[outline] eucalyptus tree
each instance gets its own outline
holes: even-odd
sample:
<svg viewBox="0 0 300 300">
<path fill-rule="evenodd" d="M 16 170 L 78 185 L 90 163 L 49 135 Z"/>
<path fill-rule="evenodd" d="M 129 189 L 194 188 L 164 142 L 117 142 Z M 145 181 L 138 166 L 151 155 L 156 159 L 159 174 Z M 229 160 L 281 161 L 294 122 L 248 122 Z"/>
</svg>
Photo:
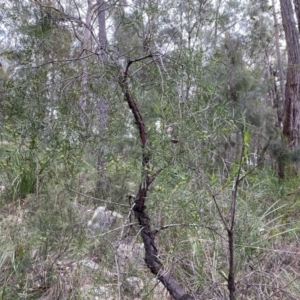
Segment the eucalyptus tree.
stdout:
<svg viewBox="0 0 300 300">
<path fill-rule="evenodd" d="M 296 27 L 296 22 L 294 16 L 294 11 L 292 6 L 292 2 L 290 1 L 281 1 L 281 6 L 282 20 L 285 32 L 286 39 L 287 43 L 288 57 L 289 61 L 288 69 L 288 73 L 286 82 L 285 101 L 285 107 L 284 124 L 283 133 L 287 140 L 289 147 L 294 148 L 299 144 L 299 120 L 300 122 L 299 113 L 299 77 L 300 75 L 297 66 L 300 62 L 300 53 L 298 33 Z"/>
<path fill-rule="evenodd" d="M 297 150 L 300 135 L 299 131 L 300 125 L 300 104 L 299 93 L 300 75 L 298 67 L 300 60 L 299 32 L 296 27 L 295 11 L 291 0 L 286 1 L 280 1 L 282 21 L 285 34 L 286 44 L 288 56 L 288 60 L 287 75 L 285 87 L 284 117 L 283 124 L 283 135 L 288 148 L 292 150 Z M 298 1 L 294 1 L 296 9 L 299 10 L 299 5 Z M 297 19 L 299 14 L 299 12 L 297 10 L 296 12 Z M 284 177 L 283 171 L 280 177 Z M 298 26 L 300 21 L 298 18 Z M 298 172 L 294 170 L 292 172 Z"/>
</svg>

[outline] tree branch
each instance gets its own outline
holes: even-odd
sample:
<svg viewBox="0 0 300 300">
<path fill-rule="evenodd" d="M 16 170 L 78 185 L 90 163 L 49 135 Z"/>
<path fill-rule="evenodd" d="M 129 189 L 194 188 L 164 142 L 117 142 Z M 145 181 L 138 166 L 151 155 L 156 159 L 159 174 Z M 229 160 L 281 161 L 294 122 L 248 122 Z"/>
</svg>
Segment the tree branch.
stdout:
<svg viewBox="0 0 300 300">
<path fill-rule="evenodd" d="M 128 81 L 128 74 L 130 66 L 135 62 L 138 62 L 153 56 L 151 54 L 134 60 L 128 61 L 124 71 L 120 71 L 121 75 L 119 82 L 124 95 L 124 99 L 127 103 L 134 117 L 136 125 L 139 131 L 139 138 L 141 142 L 142 152 L 143 150 L 142 156 L 143 178 L 135 198 L 135 203 L 133 210 L 141 228 L 140 232 L 145 249 L 145 263 L 150 270 L 166 288 L 175 300 L 186 299 L 195 300 L 192 296 L 188 295 L 170 275 L 169 271 L 164 270 L 163 266 L 158 257 L 158 251 L 155 242 L 155 232 L 151 230 L 150 218 L 146 212 L 146 208 L 145 203 L 149 186 L 154 180 L 161 170 L 157 171 L 154 175 L 150 176 L 149 169 L 150 171 L 150 165 L 151 153 L 147 151 L 148 139 L 146 131 L 146 127 L 137 105 L 130 92 Z"/>
</svg>

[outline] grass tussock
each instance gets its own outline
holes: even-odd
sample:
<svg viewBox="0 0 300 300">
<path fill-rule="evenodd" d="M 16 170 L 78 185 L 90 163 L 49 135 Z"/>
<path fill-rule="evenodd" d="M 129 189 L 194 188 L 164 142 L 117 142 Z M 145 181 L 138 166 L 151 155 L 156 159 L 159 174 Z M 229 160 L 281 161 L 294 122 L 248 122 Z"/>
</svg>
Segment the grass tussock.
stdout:
<svg viewBox="0 0 300 300">
<path fill-rule="evenodd" d="M 10 201 L 4 190 L 1 195 L 0 230 L 0 299 L 93 299 L 96 295 L 110 299 L 125 299 L 134 297 L 138 299 L 161 299 L 154 292 L 154 286 L 151 282 L 152 276 L 146 268 L 140 269 L 128 268 L 120 272 L 115 246 L 117 242 L 132 236 L 139 242 L 139 230 L 136 225 L 126 226 L 135 221 L 128 207 L 119 206 L 110 197 L 106 199 L 123 214 L 126 227 L 106 232 L 99 237 L 93 237 L 88 233 L 87 224 L 91 218 L 95 207 L 106 203 L 94 199 L 96 186 L 93 172 L 79 174 L 71 187 L 50 180 L 32 194 L 28 194 L 25 198 Z M 193 178 L 184 178 L 184 182 L 173 186 L 163 185 L 158 181 L 150 192 L 148 202 L 148 210 L 152 220 L 153 228 L 157 230 L 156 240 L 161 260 L 167 270 L 171 271 L 175 278 L 197 299 L 223 299 L 228 297 L 227 283 L 229 250 L 227 237 L 222 218 L 228 223 L 230 219 L 229 211 L 231 192 L 231 188 L 216 184 L 209 188 L 193 189 Z M 251 178 L 239 185 L 236 213 L 234 252 L 237 299 L 298 299 L 300 292 L 300 251 L 298 211 L 299 205 L 297 181 L 279 182 L 269 174 L 267 178 L 261 170 L 257 176 L 262 178 Z M 133 290 L 127 279 L 132 277 L 139 278 L 143 282 L 138 289 Z M 211 195 L 211 189 L 216 193 L 216 200 L 219 205 L 220 214 Z M 121 203 L 126 204 L 126 197 Z"/>
</svg>

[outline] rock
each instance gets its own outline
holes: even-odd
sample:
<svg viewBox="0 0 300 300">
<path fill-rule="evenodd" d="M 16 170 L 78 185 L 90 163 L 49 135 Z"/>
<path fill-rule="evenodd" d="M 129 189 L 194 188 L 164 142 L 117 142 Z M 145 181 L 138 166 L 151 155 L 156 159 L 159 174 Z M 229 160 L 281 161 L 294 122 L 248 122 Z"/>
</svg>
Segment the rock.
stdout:
<svg viewBox="0 0 300 300">
<path fill-rule="evenodd" d="M 100 266 L 98 263 L 92 262 L 94 261 L 87 259 L 85 259 L 78 262 L 80 263 L 84 266 L 92 270 L 97 270 L 101 267 Z"/>
<path fill-rule="evenodd" d="M 105 275 L 106 278 L 111 278 L 109 279 L 113 280 L 113 278 L 117 276 L 117 274 L 110 272 L 108 269 L 89 259 L 82 259 L 84 260 L 80 260 L 79 263 L 80 264 L 85 267 L 89 269 L 91 271 L 97 270 L 101 269 L 101 273 Z"/>
<path fill-rule="evenodd" d="M 150 299 L 157 300 L 168 300 L 172 299 L 169 293 L 162 283 L 158 280 L 154 278 L 149 282 L 149 286 L 153 292 L 152 293 L 152 298 Z"/>
<path fill-rule="evenodd" d="M 117 292 L 116 293 L 117 289 L 116 286 L 110 285 L 105 285 L 97 287 L 90 285 L 86 285 L 81 288 L 83 299 L 90 300 L 104 300 L 102 299 L 109 300 L 113 300 L 118 299 Z"/>
<path fill-rule="evenodd" d="M 137 243 L 133 240 L 124 240 L 122 241 L 114 244 L 115 247 L 118 260 L 119 269 L 121 273 L 126 273 L 131 270 L 140 270 L 145 268 L 144 257 L 144 245 L 140 243 Z"/>
<path fill-rule="evenodd" d="M 143 291 L 144 285 L 143 281 L 140 278 L 136 277 L 129 277 L 127 278 L 126 279 L 124 284 L 123 282 L 123 287 L 124 291 L 128 293 L 132 296 L 136 296 L 140 294 Z"/>
<path fill-rule="evenodd" d="M 106 207 L 102 206 L 99 206 L 95 211 L 93 216 L 91 220 L 88 223 L 88 228 L 89 234 L 94 235 L 100 234 L 109 230 L 111 230 L 117 228 L 122 227 L 123 223 L 123 216 L 117 213 L 112 211 L 106 210 Z"/>
</svg>

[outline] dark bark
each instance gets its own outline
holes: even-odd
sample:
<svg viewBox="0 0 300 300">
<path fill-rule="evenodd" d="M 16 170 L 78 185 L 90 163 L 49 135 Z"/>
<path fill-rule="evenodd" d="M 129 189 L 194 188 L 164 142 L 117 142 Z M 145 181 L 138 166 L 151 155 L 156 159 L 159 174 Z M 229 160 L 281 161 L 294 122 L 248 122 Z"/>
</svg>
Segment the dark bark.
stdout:
<svg viewBox="0 0 300 300">
<path fill-rule="evenodd" d="M 163 269 L 163 265 L 158 258 L 158 251 L 155 242 L 155 232 L 151 228 L 150 218 L 147 213 L 145 204 L 147 197 L 148 188 L 154 180 L 156 175 L 150 175 L 148 171 L 150 164 L 151 155 L 147 149 L 148 139 L 145 125 L 137 105 L 130 92 L 128 81 L 128 72 L 130 65 L 134 62 L 129 61 L 125 70 L 122 74 L 120 81 L 124 96 L 124 98 L 128 105 L 134 117 L 139 132 L 139 136 L 143 153 L 142 157 L 143 177 L 142 182 L 135 198 L 135 205 L 133 210 L 141 228 L 141 235 L 145 249 L 145 263 L 152 273 L 160 280 L 175 300 L 195 300 L 192 296 L 188 295 L 170 275 L 169 271 Z M 152 56 L 150 55 L 145 57 L 145 59 Z"/>
<path fill-rule="evenodd" d="M 182 296 L 179 300 L 194 300 L 194 298 L 187 294 L 186 294 Z"/>
<path fill-rule="evenodd" d="M 300 62 L 299 32 L 297 32 L 293 9 L 291 0 L 280 0 L 282 19 L 286 39 L 288 54 L 288 68 L 285 92 L 284 118 L 283 125 L 283 135 L 290 148 L 296 147 L 299 143 L 300 137 L 300 68 L 299 70 Z"/>
<path fill-rule="evenodd" d="M 235 300 L 235 275 L 234 256 L 234 233 L 233 229 L 227 229 L 228 238 L 229 252 L 229 267 L 228 282 L 227 287 L 228 285 L 229 295 L 229 299 L 231 300 Z"/>
<path fill-rule="evenodd" d="M 300 0 L 293 0 L 295 8 L 295 11 L 298 23 L 298 30 L 300 33 Z"/>
</svg>

